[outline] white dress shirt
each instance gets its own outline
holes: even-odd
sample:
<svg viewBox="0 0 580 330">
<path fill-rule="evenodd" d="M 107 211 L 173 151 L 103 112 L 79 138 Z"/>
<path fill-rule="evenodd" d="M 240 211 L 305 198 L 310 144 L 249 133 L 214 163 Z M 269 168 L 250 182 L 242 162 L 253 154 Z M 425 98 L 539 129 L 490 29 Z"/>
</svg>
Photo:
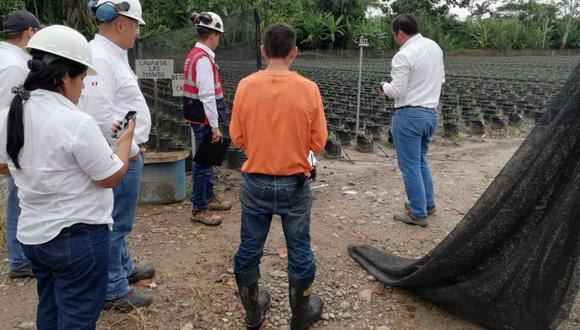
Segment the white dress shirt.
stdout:
<svg viewBox="0 0 580 330">
<path fill-rule="evenodd" d="M 62 229 L 78 223 L 95 224 L 112 224 L 113 195 L 112 190 L 97 187 L 94 182 L 108 178 L 119 170 L 123 165 L 122 161 L 114 154 L 92 117 L 82 112 L 71 102 L 61 94 L 44 90 L 35 90 L 24 104 L 24 144 L 18 156 L 21 169 L 16 169 L 6 152 L 5 148 L 0 148 L 0 164 L 7 164 L 17 187 L 22 211 L 18 222 L 17 239 L 24 244 L 33 245 L 48 242 L 58 235 Z M 0 114 L 0 146 L 5 146 L 7 138 L 7 118 L 8 110 L 3 110 Z"/>
<path fill-rule="evenodd" d="M 207 57 L 203 57 L 198 60 L 196 66 L 196 84 L 198 88 L 198 93 L 199 99 L 203 104 L 205 113 L 208 119 L 209 125 L 213 128 L 218 128 L 218 115 L 215 94 L 215 85 L 213 71 L 210 61 L 214 62 L 215 54 L 211 49 L 201 43 L 197 42 L 195 46 L 204 50 L 210 55 L 211 59 Z"/>
<path fill-rule="evenodd" d="M 92 64 L 98 74 L 93 76 L 87 76 L 84 80 L 85 87 L 83 90 L 79 108 L 93 117 L 99 125 L 103 134 L 113 149 L 116 149 L 117 143 L 116 139 L 111 137 L 111 128 L 113 124 L 124 117 L 128 111 L 136 111 L 136 125 L 134 137 L 130 153 L 131 158 L 139 153 L 138 145 L 148 141 L 151 125 L 151 115 L 144 97 L 139 87 L 137 77 L 129 66 L 127 51 L 120 48 L 108 39 L 98 34 L 90 43 L 93 60 Z"/>
<path fill-rule="evenodd" d="M 7 42 L 0 42 L 0 110 L 9 107 L 15 95 L 11 93 L 12 87 L 23 84 L 28 74 L 29 70 L 27 66 L 27 63 L 30 57 L 23 49 Z"/>
<path fill-rule="evenodd" d="M 433 41 L 424 37 L 420 34 L 416 34 L 405 42 L 400 48 L 399 52 L 392 58 L 391 73 L 392 83 L 382 83 L 384 93 L 395 100 L 395 107 L 410 106 L 418 106 L 432 109 L 436 109 L 439 103 L 442 85 L 445 81 L 445 77 L 443 57 L 443 53 L 440 47 Z"/>
</svg>

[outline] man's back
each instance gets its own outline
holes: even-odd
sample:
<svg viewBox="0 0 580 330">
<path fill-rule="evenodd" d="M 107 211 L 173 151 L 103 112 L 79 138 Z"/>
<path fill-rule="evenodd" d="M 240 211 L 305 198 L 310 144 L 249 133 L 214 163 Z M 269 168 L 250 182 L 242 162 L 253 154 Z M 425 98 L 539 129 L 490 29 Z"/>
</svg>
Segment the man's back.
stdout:
<svg viewBox="0 0 580 330">
<path fill-rule="evenodd" d="M 240 82 L 235 96 L 231 127 L 230 131 L 235 144 L 244 148 L 248 158 L 241 170 L 246 173 L 256 173 L 274 175 L 291 175 L 310 172 L 310 166 L 307 158 L 309 150 L 320 152 L 324 147 L 327 137 L 327 130 L 323 107 L 318 87 L 315 83 L 292 71 L 271 71 L 265 70 L 251 75 Z"/>
<path fill-rule="evenodd" d="M 11 92 L 11 88 L 15 86 L 23 83 L 28 73 L 27 63 L 28 59 L 28 55 L 21 49 L 7 42 L 0 42 L 0 57 L 3 61 L 0 61 L 0 110 L 10 106 L 11 103 L 14 96 Z"/>
<path fill-rule="evenodd" d="M 418 34 L 407 41 L 393 59 L 393 75 L 397 74 L 396 68 L 405 66 L 409 69 L 407 87 L 406 91 L 403 91 L 404 95 L 396 98 L 396 106 L 404 106 L 408 105 L 423 106 L 429 108 L 436 108 L 438 104 L 442 85 L 445 81 L 444 72 L 443 54 L 441 48 L 433 41 Z"/>
</svg>

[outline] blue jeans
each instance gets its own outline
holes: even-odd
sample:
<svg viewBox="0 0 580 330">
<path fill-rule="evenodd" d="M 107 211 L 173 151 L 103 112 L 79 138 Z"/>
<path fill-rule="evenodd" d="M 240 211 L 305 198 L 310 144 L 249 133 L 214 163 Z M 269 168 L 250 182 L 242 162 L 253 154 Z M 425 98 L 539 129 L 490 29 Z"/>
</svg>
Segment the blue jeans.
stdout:
<svg viewBox="0 0 580 330">
<path fill-rule="evenodd" d="M 127 171 L 124 177 L 113 189 L 114 197 L 114 206 L 112 216 L 114 221 L 113 230 L 109 235 L 110 239 L 110 253 L 107 293 L 106 300 L 112 300 L 117 299 L 125 295 L 129 292 L 130 288 L 127 276 L 134 272 L 135 268 L 126 244 L 126 237 L 132 230 L 136 212 L 138 196 L 140 188 L 140 181 L 144 163 L 142 156 L 137 160 L 131 160 Z"/>
<path fill-rule="evenodd" d="M 37 245 L 23 245 L 26 256 L 31 260 L 32 269 L 37 281 L 37 288 L 39 300 L 37 308 L 37 329 L 41 330 L 56 329 L 95 329 L 97 320 L 104 305 L 107 282 L 107 273 L 109 253 L 108 225 L 91 225 L 79 223 L 62 230 L 57 237 L 46 243 Z"/>
<path fill-rule="evenodd" d="M 18 189 L 16 186 L 12 177 L 8 176 L 6 180 L 9 194 L 8 197 L 6 209 L 6 235 L 7 247 L 9 258 L 9 263 L 10 269 L 15 270 L 29 266 L 30 262 L 26 257 L 22 248 L 21 244 L 17 239 L 17 231 L 18 221 L 21 211 L 19 204 Z"/>
<path fill-rule="evenodd" d="M 427 216 L 427 207 L 435 206 L 435 200 L 434 191 L 430 167 L 426 155 L 433 135 L 436 130 L 438 122 L 438 112 L 422 108 L 407 108 L 407 109 L 396 110 L 391 129 L 395 146 L 399 167 L 402 173 L 404 183 L 412 214 L 417 217 L 423 217 Z"/>
<path fill-rule="evenodd" d="M 206 209 L 208 206 L 208 202 L 214 197 L 214 193 L 212 180 L 213 174 L 213 166 L 193 162 L 192 177 L 192 185 L 193 185 L 191 201 L 194 208 L 201 209 Z M 194 133 L 196 150 L 199 150 L 200 146 L 207 136 L 212 134 L 210 125 L 206 125 L 192 124 L 191 127 Z"/>
<path fill-rule="evenodd" d="M 310 185 L 307 179 L 302 188 L 297 190 L 298 179 L 295 175 L 286 177 L 255 174 L 245 174 L 241 187 L 241 203 L 242 207 L 241 222 L 241 242 L 235 257 L 235 275 L 238 285 L 245 286 L 256 282 L 260 276 L 259 265 L 274 213 L 280 215 L 288 253 L 288 267 L 289 285 L 296 287 L 307 287 L 314 281 L 316 269 L 315 260 L 310 244 L 310 210 L 312 202 Z"/>
</svg>

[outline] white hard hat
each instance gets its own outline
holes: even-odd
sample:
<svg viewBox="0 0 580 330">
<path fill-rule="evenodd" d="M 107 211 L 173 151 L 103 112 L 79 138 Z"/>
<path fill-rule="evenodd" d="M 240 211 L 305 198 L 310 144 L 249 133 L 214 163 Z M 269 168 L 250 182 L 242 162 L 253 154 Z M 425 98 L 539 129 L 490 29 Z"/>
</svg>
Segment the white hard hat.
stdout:
<svg viewBox="0 0 580 330">
<path fill-rule="evenodd" d="M 81 34 L 72 28 L 60 25 L 53 25 L 40 30 L 33 35 L 26 46 L 26 50 L 29 52 L 34 49 L 59 56 L 87 66 L 87 75 L 95 75 L 96 72 L 92 66 L 92 57 L 90 47 L 85 37 Z"/>
<path fill-rule="evenodd" d="M 142 17 L 142 8 L 139 0 L 91 0 L 88 4 L 89 11 L 96 17 L 97 21 L 108 23 L 116 19 L 119 14 L 133 19 L 139 22 L 142 26 L 146 24 Z"/>
<path fill-rule="evenodd" d="M 223 22 L 219 15 L 213 12 L 205 12 L 199 13 L 195 12 L 191 14 L 191 19 L 194 25 L 208 28 L 219 32 L 224 34 L 224 29 Z"/>
</svg>

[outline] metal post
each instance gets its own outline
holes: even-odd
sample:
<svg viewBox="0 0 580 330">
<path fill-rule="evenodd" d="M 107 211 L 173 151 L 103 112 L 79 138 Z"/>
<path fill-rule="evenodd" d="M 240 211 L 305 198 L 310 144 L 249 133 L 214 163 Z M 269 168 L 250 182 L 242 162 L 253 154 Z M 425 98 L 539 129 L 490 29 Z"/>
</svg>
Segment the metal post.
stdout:
<svg viewBox="0 0 580 330">
<path fill-rule="evenodd" d="M 157 79 L 154 79 L 154 98 L 155 118 L 155 125 L 156 147 L 157 151 L 160 151 L 160 143 L 159 145 L 160 137 L 160 132 L 159 123 L 160 111 L 158 105 L 158 83 Z"/>
<path fill-rule="evenodd" d="M 360 48 L 359 63 L 359 75 L 358 84 L 357 99 L 357 103 L 356 124 L 356 134 L 360 133 L 359 132 L 359 127 L 360 107 L 361 88 L 362 74 L 362 69 L 363 51 L 363 47 L 361 44 Z"/>
</svg>

